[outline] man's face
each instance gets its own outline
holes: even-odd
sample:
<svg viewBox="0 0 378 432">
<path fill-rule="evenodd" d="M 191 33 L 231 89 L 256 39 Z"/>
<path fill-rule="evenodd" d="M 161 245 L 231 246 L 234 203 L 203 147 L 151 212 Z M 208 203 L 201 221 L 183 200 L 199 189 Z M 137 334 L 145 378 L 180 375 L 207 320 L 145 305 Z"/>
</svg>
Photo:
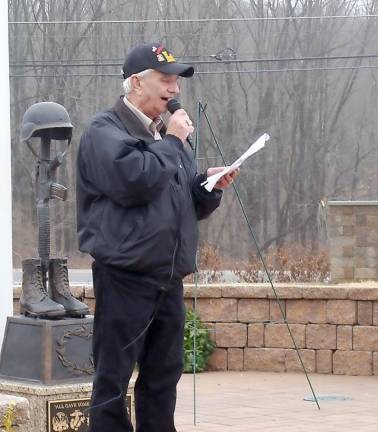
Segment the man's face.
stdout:
<svg viewBox="0 0 378 432">
<path fill-rule="evenodd" d="M 152 119 L 154 119 L 163 113 L 167 111 L 167 104 L 168 100 L 175 97 L 179 92 L 179 76 L 175 75 L 168 75 L 154 70 L 142 77 L 136 77 L 139 81 L 138 86 L 138 108 L 145 114 Z"/>
</svg>

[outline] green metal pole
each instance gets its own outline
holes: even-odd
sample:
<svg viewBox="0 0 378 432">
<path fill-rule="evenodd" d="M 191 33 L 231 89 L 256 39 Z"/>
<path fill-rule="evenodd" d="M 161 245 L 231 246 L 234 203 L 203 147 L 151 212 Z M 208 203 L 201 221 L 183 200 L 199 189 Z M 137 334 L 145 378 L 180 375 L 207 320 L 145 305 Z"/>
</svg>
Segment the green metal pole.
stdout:
<svg viewBox="0 0 378 432">
<path fill-rule="evenodd" d="M 252 238 L 256 248 L 258 256 L 262 263 L 265 272 L 267 276 L 280 310 L 283 320 L 286 325 L 298 357 L 304 372 L 315 401 L 317 405 L 318 409 L 320 409 L 319 403 L 310 380 L 304 364 L 298 348 L 286 317 L 283 307 L 281 299 L 280 299 L 274 286 L 272 278 L 268 269 L 260 248 L 253 228 L 249 220 L 243 203 L 237 186 L 233 182 L 233 187 L 236 195 L 250 234 Z M 206 106 L 203 106 L 200 101 L 199 103 L 201 111 L 204 115 L 214 141 L 221 156 L 224 164 L 226 167 L 228 165 L 225 159 L 224 154 L 215 135 L 215 134 L 208 117 L 206 113 Z"/>
</svg>

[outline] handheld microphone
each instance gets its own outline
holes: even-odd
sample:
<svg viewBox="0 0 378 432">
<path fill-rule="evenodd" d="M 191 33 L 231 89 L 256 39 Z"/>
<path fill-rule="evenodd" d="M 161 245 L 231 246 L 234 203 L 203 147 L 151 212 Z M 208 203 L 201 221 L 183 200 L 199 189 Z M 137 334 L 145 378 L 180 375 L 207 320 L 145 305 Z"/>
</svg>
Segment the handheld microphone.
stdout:
<svg viewBox="0 0 378 432">
<path fill-rule="evenodd" d="M 171 115 L 172 114 L 182 108 L 181 103 L 176 99 L 170 99 L 167 104 L 167 108 Z M 194 147 L 190 135 L 188 135 L 188 136 L 186 139 L 187 142 L 193 151 L 194 151 Z"/>
</svg>

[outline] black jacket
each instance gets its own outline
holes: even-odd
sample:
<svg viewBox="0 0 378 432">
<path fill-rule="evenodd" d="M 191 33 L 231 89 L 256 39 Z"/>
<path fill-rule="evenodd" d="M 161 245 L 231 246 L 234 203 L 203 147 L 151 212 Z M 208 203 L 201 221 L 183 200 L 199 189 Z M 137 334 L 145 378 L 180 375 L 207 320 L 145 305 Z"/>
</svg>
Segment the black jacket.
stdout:
<svg viewBox="0 0 378 432">
<path fill-rule="evenodd" d="M 194 271 L 198 235 L 197 220 L 206 217 L 219 206 L 222 193 L 218 191 L 208 192 L 200 185 L 205 175 L 198 175 L 192 153 L 185 148 L 180 139 L 172 135 L 165 135 L 162 140 L 155 141 L 135 114 L 119 98 L 114 107 L 107 111 L 97 114 L 83 133 L 78 153 L 77 188 L 78 236 L 80 250 L 91 254 L 98 262 L 127 272 L 149 276 L 161 283 L 177 280 Z"/>
</svg>

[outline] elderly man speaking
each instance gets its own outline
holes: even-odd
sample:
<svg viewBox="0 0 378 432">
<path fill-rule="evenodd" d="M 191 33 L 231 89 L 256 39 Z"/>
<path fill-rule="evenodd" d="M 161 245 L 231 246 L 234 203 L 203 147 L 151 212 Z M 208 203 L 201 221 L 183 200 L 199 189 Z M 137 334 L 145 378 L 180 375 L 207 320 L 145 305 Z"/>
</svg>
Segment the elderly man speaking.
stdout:
<svg viewBox="0 0 378 432">
<path fill-rule="evenodd" d="M 183 109 L 176 110 L 165 126 L 160 116 L 167 111 L 167 103 L 179 93 L 179 77 L 193 77 L 193 66 L 178 63 L 169 51 L 159 43 L 137 45 L 128 55 L 123 66 L 125 95 L 118 98 L 113 107 L 94 116 L 82 136 L 78 156 L 77 190 L 78 234 L 80 250 L 90 254 L 94 259 L 92 270 L 96 305 L 94 320 L 93 349 L 95 370 L 90 415 L 90 432 L 127 432 L 134 431 L 125 408 L 124 396 L 136 362 L 139 370 L 135 386 L 136 432 L 175 432 L 174 413 L 176 401 L 176 386 L 182 372 L 183 362 L 183 333 L 185 317 L 182 278 L 194 271 L 198 234 L 197 221 L 207 217 L 219 206 L 223 189 L 231 183 L 237 172 L 222 177 L 212 192 L 207 192 L 201 185 L 207 175 L 216 173 L 220 168 L 209 168 L 206 174 L 198 174 L 192 152 L 186 138 L 195 130 L 188 115 Z"/>
</svg>

